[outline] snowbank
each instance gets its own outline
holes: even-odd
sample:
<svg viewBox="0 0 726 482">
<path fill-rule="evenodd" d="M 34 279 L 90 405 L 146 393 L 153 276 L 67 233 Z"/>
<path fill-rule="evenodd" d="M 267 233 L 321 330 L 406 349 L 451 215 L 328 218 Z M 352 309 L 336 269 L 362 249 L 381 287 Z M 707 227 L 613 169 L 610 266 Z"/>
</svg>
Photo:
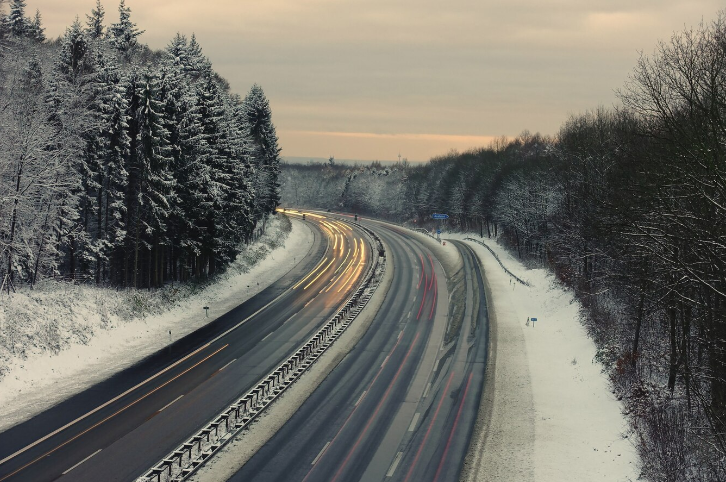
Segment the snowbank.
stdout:
<svg viewBox="0 0 726 482">
<path fill-rule="evenodd" d="M 11 296 L 0 298 L 0 426 L 0 432 L 19 423 L 127 367 L 215 319 L 264 289 L 286 273 L 307 254 L 313 243 L 313 233 L 305 224 L 294 220 L 289 235 L 284 221 L 275 218 L 269 225 L 267 233 L 243 252 L 224 274 L 213 283 L 201 288 L 188 285 L 174 289 L 167 288 L 153 292 L 124 291 L 63 283 L 44 283 L 35 290 L 23 290 Z M 208 319 L 204 315 L 203 306 L 211 306 Z"/>
<path fill-rule="evenodd" d="M 483 426 L 479 427 L 467 463 L 464 480 L 536 481 L 543 482 L 567 480 L 588 481 L 633 481 L 638 479 L 639 463 L 636 451 L 629 438 L 630 430 L 601 365 L 595 361 L 596 347 L 581 323 L 580 308 L 571 291 L 562 288 L 547 269 L 527 269 L 493 240 L 483 239 L 512 273 L 530 283 L 529 288 L 515 282 L 485 247 L 469 241 L 482 262 L 491 297 L 489 307 L 492 324 L 494 374 L 489 372 L 480 416 L 485 418 Z M 447 238 L 462 239 L 469 236 L 452 234 Z M 527 325 L 528 317 L 538 320 Z"/>
</svg>

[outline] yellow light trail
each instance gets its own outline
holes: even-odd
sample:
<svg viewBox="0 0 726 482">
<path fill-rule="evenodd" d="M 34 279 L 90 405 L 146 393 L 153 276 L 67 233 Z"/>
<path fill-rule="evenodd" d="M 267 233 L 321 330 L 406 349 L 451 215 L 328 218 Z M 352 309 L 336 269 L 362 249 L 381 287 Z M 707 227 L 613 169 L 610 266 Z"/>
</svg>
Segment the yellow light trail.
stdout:
<svg viewBox="0 0 726 482">
<path fill-rule="evenodd" d="M 340 292 L 348 283 L 353 277 L 353 276 L 361 270 L 365 260 L 364 251 L 364 245 L 362 240 L 360 244 L 361 248 L 360 253 L 359 259 L 360 258 L 359 266 L 358 270 L 353 270 L 350 275 L 341 286 L 338 290 L 337 292 Z"/>
<path fill-rule="evenodd" d="M 349 247 L 346 255 L 338 269 L 335 271 L 334 275 L 338 273 L 343 267 L 343 266 L 350 255 L 351 249 L 350 247 Z"/>
<path fill-rule="evenodd" d="M 330 266 L 335 260 L 334 257 L 327 266 L 311 281 L 304 287 L 304 290 L 316 281 Z"/>
<path fill-rule="evenodd" d="M 338 281 L 344 277 L 350 268 L 353 264 L 356 258 L 357 254 L 357 249 L 356 252 L 350 260 L 345 268 L 342 272 L 338 277 L 338 278 L 333 281 L 325 291 L 326 292 L 333 288 L 333 287 Z M 343 266 L 345 263 L 345 259 L 336 272 L 337 273 Z M 350 252 L 350 247 L 348 253 L 346 260 Z"/>
<path fill-rule="evenodd" d="M 295 289 L 301 284 L 304 282 L 318 270 L 328 259 L 327 257 L 319 263 L 309 274 L 295 285 L 294 284 L 293 289 Z"/>
</svg>

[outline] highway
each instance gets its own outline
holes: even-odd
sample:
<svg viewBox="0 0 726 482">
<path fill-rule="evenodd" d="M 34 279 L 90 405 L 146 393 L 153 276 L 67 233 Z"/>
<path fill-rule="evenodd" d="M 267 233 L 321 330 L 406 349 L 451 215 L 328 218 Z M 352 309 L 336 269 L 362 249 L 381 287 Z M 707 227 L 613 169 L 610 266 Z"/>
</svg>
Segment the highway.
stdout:
<svg viewBox="0 0 726 482">
<path fill-rule="evenodd" d="M 270 287 L 208 325 L 111 378 L 73 397 L 45 412 L 0 434 L 0 481 L 131 481 L 140 475 L 274 368 L 327 320 L 356 288 L 371 261 L 371 247 L 360 229 L 345 222 L 308 213 L 307 222 L 314 227 L 316 239 L 309 255 Z M 300 212 L 288 212 L 291 216 L 301 218 Z"/>
<path fill-rule="evenodd" d="M 380 310 L 366 334 L 274 437 L 231 478 L 230 482 L 299 481 L 456 481 L 460 473 L 476 418 L 483 386 L 488 344 L 488 320 L 482 273 L 475 255 L 465 244 L 455 243 L 463 258 L 464 276 L 459 286 L 453 288 L 462 292 L 461 329 L 444 344 L 444 336 L 449 316 L 448 293 L 443 269 L 430 250 L 407 231 L 382 223 L 368 222 L 368 226 L 382 238 L 387 247 L 388 260 L 393 262 L 393 282 Z"/>
</svg>

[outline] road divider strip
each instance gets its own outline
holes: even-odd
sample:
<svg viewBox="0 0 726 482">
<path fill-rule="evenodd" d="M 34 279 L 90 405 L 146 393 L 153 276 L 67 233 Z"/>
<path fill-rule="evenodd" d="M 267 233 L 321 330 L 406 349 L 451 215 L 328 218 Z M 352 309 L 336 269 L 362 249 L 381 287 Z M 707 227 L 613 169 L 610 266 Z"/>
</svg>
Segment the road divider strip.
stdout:
<svg viewBox="0 0 726 482">
<path fill-rule="evenodd" d="M 181 482 L 186 480 L 223 447 L 248 426 L 311 366 L 341 335 L 363 309 L 375 291 L 385 271 L 386 257 L 381 240 L 377 235 L 364 226 L 358 225 L 369 237 L 378 250 L 379 256 L 374 256 L 373 261 L 361 285 L 346 301 L 337 313 L 324 324 L 322 328 L 302 345 L 284 362 L 264 377 L 250 390 L 220 413 L 202 429 L 192 436 L 139 477 L 135 482 Z"/>
</svg>

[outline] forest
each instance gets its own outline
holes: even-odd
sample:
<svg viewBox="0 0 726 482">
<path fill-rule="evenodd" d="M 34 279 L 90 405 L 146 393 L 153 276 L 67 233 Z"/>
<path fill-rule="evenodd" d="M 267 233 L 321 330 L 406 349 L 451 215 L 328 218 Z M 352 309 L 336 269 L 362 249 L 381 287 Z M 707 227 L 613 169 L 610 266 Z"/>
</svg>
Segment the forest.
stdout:
<svg viewBox="0 0 726 482">
<path fill-rule="evenodd" d="M 214 71 L 195 36 L 176 35 L 163 50 L 153 50 L 139 41 L 143 31 L 133 22 L 130 8 L 121 0 L 116 18 L 108 24 L 100 0 L 82 22 L 78 17 L 59 39 L 46 39 L 40 13 L 28 14 L 25 0 L 0 0 L 0 288 L 10 294 L 20 284 L 32 286 L 43 278 L 59 278 L 118 287 L 153 288 L 169 282 L 208 278 L 233 261 L 241 246 L 258 236 L 278 204 L 280 151 L 268 101 L 261 87 L 255 84 L 244 98 L 230 91 L 229 83 Z"/>
<path fill-rule="evenodd" d="M 619 105 L 570 116 L 553 137 L 525 132 L 513 139 L 503 138 L 484 148 L 463 153 L 451 152 L 424 164 L 402 163 L 386 168 L 379 163 L 355 166 L 282 164 L 282 205 L 339 210 L 388 219 L 414 227 L 433 227 L 431 213 L 447 213 L 450 217 L 444 229 L 475 232 L 484 238 L 496 238 L 532 266 L 548 266 L 562 283 L 573 289 L 584 308 L 583 318 L 598 347 L 598 359 L 603 362 L 635 430 L 645 478 L 652 481 L 726 481 L 726 12 L 721 12 L 715 22 L 679 32 L 659 44 L 651 54 L 642 54 L 625 84 L 618 91 Z"/>
</svg>

